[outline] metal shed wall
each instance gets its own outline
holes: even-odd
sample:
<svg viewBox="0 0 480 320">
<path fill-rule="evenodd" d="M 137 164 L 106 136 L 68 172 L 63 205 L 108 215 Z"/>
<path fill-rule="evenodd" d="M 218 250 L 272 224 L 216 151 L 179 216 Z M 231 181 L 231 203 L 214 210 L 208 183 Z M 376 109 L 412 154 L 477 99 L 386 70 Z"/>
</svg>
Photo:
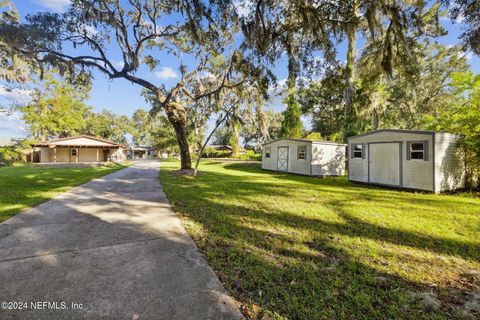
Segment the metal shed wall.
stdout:
<svg viewBox="0 0 480 320">
<path fill-rule="evenodd" d="M 278 147 L 288 147 L 288 172 L 307 175 L 311 175 L 311 163 L 312 155 L 311 151 L 312 145 L 311 141 L 299 141 L 287 139 L 282 139 L 273 142 L 269 144 L 264 145 L 262 149 L 262 168 L 264 169 L 277 171 L 278 151 Z M 298 151 L 298 146 L 306 146 L 306 157 L 304 160 L 297 157 Z M 265 158 L 265 147 L 271 147 L 271 158 Z"/>
<path fill-rule="evenodd" d="M 463 161 L 463 157 L 462 150 L 458 148 L 459 136 L 448 133 L 435 133 L 435 188 L 437 192 L 452 190 L 465 187 L 465 167 Z"/>
<path fill-rule="evenodd" d="M 434 133 L 426 131 L 417 131 L 385 130 L 352 137 L 349 140 L 349 180 L 353 181 L 369 183 L 369 145 L 376 143 L 400 143 L 401 148 L 400 157 L 401 168 L 400 183 L 399 187 L 430 191 L 435 191 L 434 186 L 434 163 L 435 159 L 434 150 Z M 416 160 L 418 159 L 407 160 L 407 152 L 408 142 L 417 142 L 427 141 L 428 160 Z M 365 146 L 365 157 L 361 159 L 351 157 L 352 144 L 363 143 Z"/>
<path fill-rule="evenodd" d="M 346 147 L 345 145 L 316 143 L 314 142 L 312 145 L 312 175 L 317 176 L 343 176 L 345 173 Z"/>
</svg>

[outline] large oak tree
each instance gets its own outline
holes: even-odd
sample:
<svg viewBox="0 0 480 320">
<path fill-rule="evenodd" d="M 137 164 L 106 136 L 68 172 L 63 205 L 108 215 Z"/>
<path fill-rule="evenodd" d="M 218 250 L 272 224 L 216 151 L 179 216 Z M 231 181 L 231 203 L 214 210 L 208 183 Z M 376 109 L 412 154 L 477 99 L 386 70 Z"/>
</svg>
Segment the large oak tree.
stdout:
<svg viewBox="0 0 480 320">
<path fill-rule="evenodd" d="M 61 70 L 68 70 L 73 73 L 77 70 L 97 69 L 111 79 L 123 78 L 141 86 L 153 94 L 173 127 L 180 150 L 182 169 L 191 169 L 191 160 L 186 130 L 188 113 L 185 105 L 191 101 L 217 94 L 223 89 L 239 85 L 229 80 L 237 67 L 244 70 L 248 68 L 247 64 L 241 63 L 242 57 L 233 47 L 232 34 L 235 30 L 230 13 L 233 7 L 220 1 L 213 3 L 197 0 L 154 0 L 150 1 L 132 0 L 125 1 L 115 0 L 74 0 L 68 10 L 64 14 L 41 13 L 26 17 L 25 23 L 10 21 L 1 24 L 1 43 L 8 43 L 16 54 L 39 63 L 40 69 L 53 66 Z M 161 83 L 156 83 L 148 76 L 142 76 L 142 67 L 154 71 L 167 63 L 161 59 L 166 55 L 177 58 L 181 75 L 176 84 L 168 88 Z M 204 89 L 200 86 L 191 91 L 189 85 L 192 79 L 203 79 L 210 84 Z M 223 67 L 218 67 L 219 56 Z M 117 61 L 120 54 L 121 64 Z M 212 60 L 216 65 L 211 68 Z"/>
</svg>

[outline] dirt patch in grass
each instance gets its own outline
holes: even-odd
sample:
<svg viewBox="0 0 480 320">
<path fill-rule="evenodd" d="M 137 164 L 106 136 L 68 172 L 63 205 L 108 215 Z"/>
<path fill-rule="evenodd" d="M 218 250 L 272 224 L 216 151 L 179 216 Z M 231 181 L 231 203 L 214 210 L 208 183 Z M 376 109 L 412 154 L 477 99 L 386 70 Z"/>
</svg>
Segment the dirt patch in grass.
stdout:
<svg viewBox="0 0 480 320">
<path fill-rule="evenodd" d="M 179 169 L 181 170 L 170 171 L 169 173 L 170 175 L 179 177 L 180 176 L 194 176 L 195 174 L 194 170 L 192 169 Z M 202 174 L 201 172 L 197 172 L 197 176 L 201 175 Z"/>
</svg>

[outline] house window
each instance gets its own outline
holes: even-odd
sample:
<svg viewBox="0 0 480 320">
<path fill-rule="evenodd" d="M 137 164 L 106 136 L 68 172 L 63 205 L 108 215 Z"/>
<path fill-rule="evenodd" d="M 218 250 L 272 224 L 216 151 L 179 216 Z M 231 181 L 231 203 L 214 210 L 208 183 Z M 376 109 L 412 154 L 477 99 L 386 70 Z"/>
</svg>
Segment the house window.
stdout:
<svg viewBox="0 0 480 320">
<path fill-rule="evenodd" d="M 77 156 L 77 149 L 71 149 L 71 156 Z"/>
<path fill-rule="evenodd" d="M 306 147 L 305 145 L 303 146 L 298 146 L 298 159 L 301 160 L 305 160 L 306 158 Z"/>
<path fill-rule="evenodd" d="M 353 153 L 352 151 L 353 157 L 354 158 L 363 158 L 364 146 L 363 144 L 355 144 L 353 147 Z"/>
<path fill-rule="evenodd" d="M 410 155 L 410 159 L 426 160 L 425 157 L 425 151 L 426 153 L 425 147 L 425 143 L 423 142 L 410 142 L 410 151 L 409 149 Z"/>
<path fill-rule="evenodd" d="M 265 147 L 265 158 L 271 158 L 271 147 Z"/>
</svg>

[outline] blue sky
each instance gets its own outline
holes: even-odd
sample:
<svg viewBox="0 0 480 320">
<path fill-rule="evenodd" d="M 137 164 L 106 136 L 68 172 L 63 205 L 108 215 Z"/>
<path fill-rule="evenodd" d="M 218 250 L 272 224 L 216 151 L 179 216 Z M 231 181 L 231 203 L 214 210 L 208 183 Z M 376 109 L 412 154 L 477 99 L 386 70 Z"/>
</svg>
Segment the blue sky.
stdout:
<svg viewBox="0 0 480 320">
<path fill-rule="evenodd" d="M 149 109 L 149 106 L 140 94 L 142 88 L 123 79 L 108 80 L 102 73 L 95 72 L 91 97 L 87 102 L 96 112 L 105 109 L 110 110 L 118 114 L 130 116 L 136 109 L 140 108 Z M 164 54 L 160 59 L 162 63 L 156 72 L 153 73 L 146 69 L 140 69 L 139 74 L 148 78 L 153 82 L 157 84 L 163 83 L 167 86 L 175 84 L 178 77 L 178 61 L 174 58 Z M 69 0 L 13 0 L 13 2 L 20 13 L 21 17 L 35 12 L 44 11 L 62 12 L 68 4 Z M 13 115 L 8 117 L 0 114 L 0 137 L 22 137 L 26 135 L 24 126 L 18 115 Z M 452 24 L 448 18 L 442 18 L 442 23 L 449 33 L 437 40 L 441 43 L 451 45 L 458 43 L 458 38 L 461 33 L 462 28 L 462 24 Z M 5 92 L 0 86 L 0 103 L 7 104 L 21 96 L 21 92 Z M 283 59 L 277 63 L 274 72 L 279 80 L 285 79 L 287 74 L 286 65 L 286 61 Z M 470 64 L 475 73 L 480 73 L 480 60 L 478 56 L 468 54 Z M 344 60 L 345 54 L 345 46 L 341 43 L 337 49 L 339 56 L 339 60 Z M 284 108 L 281 103 L 274 103 L 273 108 L 277 111 L 282 111 Z M 120 56 L 119 54 L 116 61 L 120 64 Z M 308 128 L 308 120 L 304 119 Z M 116 56 L 114 50 L 112 55 Z"/>
</svg>

